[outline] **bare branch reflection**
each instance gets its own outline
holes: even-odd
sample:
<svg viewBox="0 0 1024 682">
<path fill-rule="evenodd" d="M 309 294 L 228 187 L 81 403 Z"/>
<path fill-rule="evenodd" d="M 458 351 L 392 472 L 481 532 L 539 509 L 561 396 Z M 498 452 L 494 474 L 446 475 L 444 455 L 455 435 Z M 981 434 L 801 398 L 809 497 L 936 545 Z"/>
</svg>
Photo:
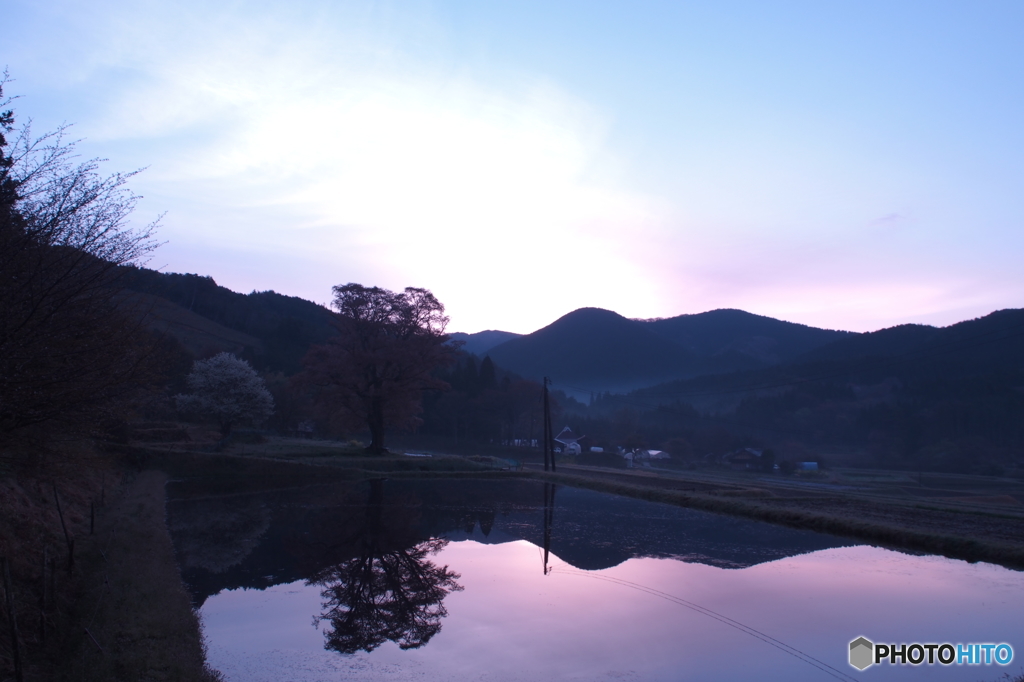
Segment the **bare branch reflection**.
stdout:
<svg viewBox="0 0 1024 682">
<path fill-rule="evenodd" d="M 383 481 L 371 481 L 371 491 L 356 555 L 319 571 L 308 582 L 322 587 L 323 612 L 313 620 L 316 625 L 328 620 L 325 648 L 343 653 L 354 653 L 361 650 L 372 651 L 386 641 L 394 641 L 403 649 L 413 649 L 424 645 L 441 630 L 441 620 L 448 615 L 442 601 L 448 594 L 464 588 L 456 582 L 461 576 L 445 566 L 438 566 L 427 559 L 448 545 L 448 540 L 441 538 L 430 539 L 410 547 L 396 547 L 390 542 L 382 519 L 383 503 Z"/>
</svg>

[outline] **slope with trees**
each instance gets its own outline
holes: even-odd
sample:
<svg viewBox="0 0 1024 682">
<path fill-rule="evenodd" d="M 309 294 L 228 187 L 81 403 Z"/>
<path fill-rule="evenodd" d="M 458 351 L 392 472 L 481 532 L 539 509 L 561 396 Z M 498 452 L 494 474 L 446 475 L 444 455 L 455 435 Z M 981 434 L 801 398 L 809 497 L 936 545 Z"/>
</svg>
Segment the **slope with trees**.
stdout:
<svg viewBox="0 0 1024 682">
<path fill-rule="evenodd" d="M 218 285 L 212 277 L 190 274 L 162 273 L 140 267 L 124 268 L 122 280 L 126 288 L 165 300 L 189 313 L 199 315 L 215 323 L 258 339 L 259 344 L 243 349 L 244 356 L 258 369 L 293 374 L 301 370 L 301 360 L 311 345 L 323 343 L 333 334 L 330 311 L 320 305 L 300 298 L 269 291 L 241 294 Z M 189 339 L 190 331 L 172 321 L 164 326 L 169 333 Z"/>
</svg>

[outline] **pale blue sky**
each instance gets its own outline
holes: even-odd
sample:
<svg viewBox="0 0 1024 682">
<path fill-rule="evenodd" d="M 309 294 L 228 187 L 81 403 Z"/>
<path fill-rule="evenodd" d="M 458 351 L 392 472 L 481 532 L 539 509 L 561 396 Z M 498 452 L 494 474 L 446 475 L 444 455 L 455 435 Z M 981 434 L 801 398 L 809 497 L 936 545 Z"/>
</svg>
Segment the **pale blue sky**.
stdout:
<svg viewBox="0 0 1024 682">
<path fill-rule="evenodd" d="M 337 282 L 428 287 L 447 305 L 454 330 L 532 330 L 579 306 L 601 306 L 632 317 L 666 316 L 729 307 L 824 327 L 869 330 L 902 322 L 947 324 L 1024 302 L 1024 105 L 1024 3 L 913 2 L 508 2 L 201 2 L 10 0 L 1 7 L 0 63 L 10 69 L 18 116 L 42 131 L 69 120 L 86 154 L 109 158 L 109 171 L 148 167 L 133 185 L 141 195 L 140 223 L 166 211 L 160 235 L 166 242 L 149 265 L 209 275 L 235 290 L 271 289 L 324 302 Z"/>
</svg>

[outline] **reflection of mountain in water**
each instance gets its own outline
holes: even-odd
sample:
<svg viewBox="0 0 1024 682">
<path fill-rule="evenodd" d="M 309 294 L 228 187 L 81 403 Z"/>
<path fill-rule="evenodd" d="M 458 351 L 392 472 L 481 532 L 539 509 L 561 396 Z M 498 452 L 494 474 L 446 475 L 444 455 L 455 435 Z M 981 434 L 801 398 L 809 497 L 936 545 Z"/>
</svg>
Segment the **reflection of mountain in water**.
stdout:
<svg viewBox="0 0 1024 682">
<path fill-rule="evenodd" d="M 561 559 L 578 568 L 589 570 L 608 568 L 634 557 L 670 558 L 728 568 L 739 568 L 822 549 L 852 544 L 835 537 L 747 520 L 574 488 L 558 487 L 555 497 L 551 535 L 551 551 Z M 524 539 L 541 547 L 543 540 L 543 495 L 540 483 L 532 483 L 526 499 L 530 504 L 509 507 L 496 514 L 489 505 L 463 506 L 461 524 L 454 526 L 449 519 L 453 510 L 440 499 L 427 497 L 432 491 L 424 491 L 421 512 L 428 532 L 457 540 L 468 539 L 483 543 L 498 543 Z M 475 494 L 485 499 L 500 499 L 502 481 L 476 481 Z M 389 483 L 400 489 L 404 480 Z"/>
<path fill-rule="evenodd" d="M 358 556 L 372 484 L 365 482 L 199 500 L 172 499 L 167 509 L 183 576 L 198 604 L 221 590 L 241 587 L 263 589 L 270 585 L 307 579 Z M 851 544 L 831 536 L 583 490 L 558 487 L 551 512 L 550 551 L 576 568 L 595 570 L 614 566 L 632 557 L 672 558 L 727 568 L 740 568 L 812 551 Z M 524 539 L 541 547 L 544 542 L 544 485 L 534 481 L 464 480 L 398 480 L 383 482 L 383 527 L 388 537 L 378 540 L 393 550 L 408 549 L 436 537 L 493 544 Z"/>
</svg>

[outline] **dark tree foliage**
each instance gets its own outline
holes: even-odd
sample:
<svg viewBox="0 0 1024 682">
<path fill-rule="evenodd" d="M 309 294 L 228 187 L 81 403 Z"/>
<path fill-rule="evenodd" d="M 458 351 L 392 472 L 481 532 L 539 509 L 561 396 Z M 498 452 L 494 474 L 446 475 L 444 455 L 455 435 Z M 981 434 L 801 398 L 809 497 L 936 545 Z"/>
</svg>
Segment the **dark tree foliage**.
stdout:
<svg viewBox="0 0 1024 682">
<path fill-rule="evenodd" d="M 452 361 L 452 349 L 444 332 L 448 319 L 444 314 L 444 306 L 426 289 L 408 288 L 399 293 L 380 288 L 351 284 L 333 288 L 335 314 L 332 321 L 338 333 L 324 344 L 312 347 L 302 362 L 305 368 L 299 381 L 315 393 L 315 399 L 352 428 L 367 427 L 371 435 L 370 452 L 383 453 L 385 428 L 411 428 L 417 425 L 424 391 L 447 389 L 447 384 L 436 377 L 435 369 Z"/>
<path fill-rule="evenodd" d="M 118 266 L 140 262 L 155 246 L 151 227 L 133 230 L 127 222 L 138 198 L 124 186 L 133 174 L 98 175 L 98 161 L 77 162 L 74 143 L 65 139 L 65 127 L 37 139 L 25 125 L 12 138 L 14 115 L 8 110 L 0 116 L 0 340 L 0 438 L 6 439 L 46 425 L 45 433 L 88 430 L 110 414 L 116 402 L 152 380 L 154 343 L 122 294 L 115 277 Z"/>
<path fill-rule="evenodd" d="M 479 443 L 510 445 L 529 443 L 540 437 L 542 418 L 541 385 L 537 382 L 524 380 L 499 369 L 487 355 L 478 365 L 474 356 L 465 354 L 455 365 L 438 372 L 438 377 L 450 385 L 451 390 L 443 394 L 430 396 L 425 402 L 421 433 L 438 436 L 455 445 Z M 553 412 L 558 416 L 560 408 L 558 401 L 553 401 Z"/>
</svg>

